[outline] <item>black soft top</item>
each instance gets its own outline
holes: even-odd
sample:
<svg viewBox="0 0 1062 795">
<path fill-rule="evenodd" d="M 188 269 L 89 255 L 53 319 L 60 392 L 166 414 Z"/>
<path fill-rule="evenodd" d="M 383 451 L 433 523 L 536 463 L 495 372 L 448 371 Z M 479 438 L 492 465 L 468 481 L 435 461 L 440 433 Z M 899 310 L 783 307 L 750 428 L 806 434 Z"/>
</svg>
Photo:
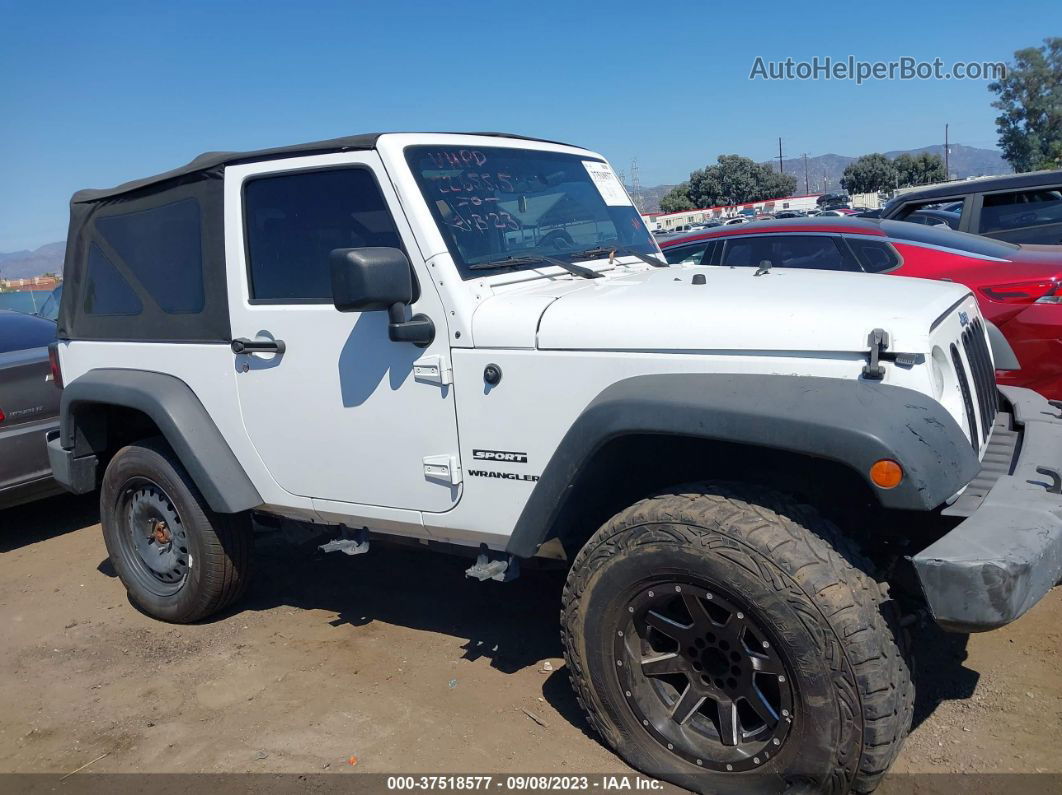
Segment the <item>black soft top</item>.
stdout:
<svg viewBox="0 0 1062 795">
<path fill-rule="evenodd" d="M 221 343 L 231 340 L 226 281 L 223 179 L 226 166 L 295 156 L 375 149 L 382 133 L 371 133 L 254 151 L 205 153 L 179 168 L 107 189 L 81 190 L 72 197 L 64 271 L 65 283 L 58 320 L 58 335 L 62 339 Z M 487 136 L 534 141 L 544 140 L 494 132 L 449 134 Z"/>
<path fill-rule="evenodd" d="M 137 191 L 162 183 L 176 181 L 239 163 L 255 162 L 294 156 L 374 149 L 380 136 L 388 133 L 377 132 L 341 137 L 325 140 L 257 150 L 237 152 L 209 152 L 201 154 L 185 165 L 166 172 L 132 181 L 107 189 L 83 189 L 73 194 L 72 203 L 90 203 Z M 475 135 L 552 143 L 560 142 L 500 132 L 463 132 L 441 134 Z"/>
</svg>

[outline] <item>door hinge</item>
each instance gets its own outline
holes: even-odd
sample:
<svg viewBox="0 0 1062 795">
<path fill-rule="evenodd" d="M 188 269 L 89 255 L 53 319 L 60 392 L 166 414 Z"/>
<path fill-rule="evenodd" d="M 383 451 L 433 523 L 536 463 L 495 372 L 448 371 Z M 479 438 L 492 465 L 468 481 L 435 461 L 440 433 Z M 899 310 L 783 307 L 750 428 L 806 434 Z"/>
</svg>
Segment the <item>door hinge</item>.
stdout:
<svg viewBox="0 0 1062 795">
<path fill-rule="evenodd" d="M 431 355 L 420 358 L 413 363 L 414 379 L 418 381 L 443 385 L 448 385 L 453 383 L 452 369 L 444 363 L 440 355 Z"/>
<path fill-rule="evenodd" d="M 462 480 L 461 468 L 457 457 L 450 455 L 439 455 L 423 457 L 423 467 L 425 478 L 458 486 Z"/>
</svg>

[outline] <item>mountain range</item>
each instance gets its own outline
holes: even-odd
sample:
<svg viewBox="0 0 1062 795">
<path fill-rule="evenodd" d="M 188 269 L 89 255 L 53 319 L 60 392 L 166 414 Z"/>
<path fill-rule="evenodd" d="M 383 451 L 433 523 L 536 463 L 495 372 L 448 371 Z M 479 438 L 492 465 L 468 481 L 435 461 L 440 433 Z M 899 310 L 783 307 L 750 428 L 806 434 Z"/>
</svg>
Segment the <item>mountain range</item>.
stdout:
<svg viewBox="0 0 1062 795">
<path fill-rule="evenodd" d="M 803 158 L 783 158 L 783 171 L 797 178 L 796 194 L 817 193 L 840 189 L 840 180 L 845 168 L 858 157 L 834 154 L 825 154 L 807 158 L 807 181 L 805 185 L 805 162 Z M 949 144 L 948 173 L 953 180 L 976 176 L 1001 175 L 1012 173 L 1012 169 L 997 150 L 980 148 L 956 144 Z M 673 183 L 640 188 L 641 210 L 645 212 L 658 212 L 660 199 L 673 188 Z M 937 154 L 943 158 L 944 145 L 933 145 L 916 149 L 888 151 L 883 154 L 891 159 L 903 154 L 917 155 L 922 153 Z M 776 169 L 778 160 L 764 162 Z M 628 185 L 633 196 L 634 192 Z"/>
<path fill-rule="evenodd" d="M 803 158 L 783 159 L 784 172 L 797 176 L 797 194 L 814 193 L 840 188 L 839 180 L 846 166 L 857 158 L 833 153 L 807 158 L 808 191 L 805 191 L 804 170 L 805 164 Z M 61 241 L 44 245 L 32 251 L 0 252 L 0 279 L 18 279 L 62 271 L 65 243 Z M 952 179 L 960 179 L 972 176 L 1007 174 L 1012 170 L 997 150 L 950 144 L 949 169 Z M 659 212 L 659 200 L 673 188 L 673 183 L 648 187 L 642 186 L 639 191 L 641 212 Z M 943 145 L 934 145 L 918 149 L 885 152 L 886 157 L 893 158 L 904 153 L 915 155 L 926 152 L 943 156 Z M 628 189 L 634 196 L 634 190 L 628 185 Z"/>
<path fill-rule="evenodd" d="M 26 250 L 11 252 L 0 252 L 0 278 L 7 279 L 15 279 L 31 277 L 51 273 L 62 273 L 65 248 L 65 242 L 61 241 L 46 244 L 32 251 Z"/>
</svg>

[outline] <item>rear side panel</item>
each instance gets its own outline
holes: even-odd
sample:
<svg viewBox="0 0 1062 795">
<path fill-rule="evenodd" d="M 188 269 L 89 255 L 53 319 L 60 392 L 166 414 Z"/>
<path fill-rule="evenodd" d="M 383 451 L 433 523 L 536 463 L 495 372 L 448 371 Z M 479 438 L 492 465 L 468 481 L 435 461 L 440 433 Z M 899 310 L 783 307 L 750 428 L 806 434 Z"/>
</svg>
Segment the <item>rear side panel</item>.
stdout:
<svg viewBox="0 0 1062 795">
<path fill-rule="evenodd" d="M 0 355 L 0 410 L 6 416 L 0 427 L 0 493 L 24 483 L 50 478 L 50 472 L 45 443 L 45 431 L 57 427 L 60 392 L 48 378 L 50 372 L 46 348 L 37 348 Z"/>
</svg>

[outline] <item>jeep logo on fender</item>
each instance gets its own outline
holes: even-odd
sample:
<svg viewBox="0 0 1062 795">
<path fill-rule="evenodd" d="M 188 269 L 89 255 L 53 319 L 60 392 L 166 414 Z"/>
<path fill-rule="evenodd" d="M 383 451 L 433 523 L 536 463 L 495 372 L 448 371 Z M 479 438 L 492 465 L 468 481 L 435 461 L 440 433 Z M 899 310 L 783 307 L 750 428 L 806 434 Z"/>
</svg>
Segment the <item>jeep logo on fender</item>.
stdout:
<svg viewBox="0 0 1062 795">
<path fill-rule="evenodd" d="M 487 460 L 518 463 L 527 463 L 527 454 L 520 452 L 512 452 L 477 449 L 473 449 L 473 458 L 480 460 Z"/>
</svg>

